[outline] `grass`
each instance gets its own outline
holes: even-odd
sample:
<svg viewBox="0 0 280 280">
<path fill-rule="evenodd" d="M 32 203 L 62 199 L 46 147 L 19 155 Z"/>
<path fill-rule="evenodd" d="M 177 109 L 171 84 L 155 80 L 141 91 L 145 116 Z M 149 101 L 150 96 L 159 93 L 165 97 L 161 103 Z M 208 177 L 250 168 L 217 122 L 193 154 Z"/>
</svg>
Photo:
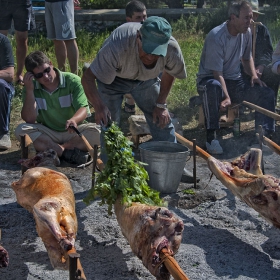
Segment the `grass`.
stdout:
<svg viewBox="0 0 280 280">
<path fill-rule="evenodd" d="M 215 26 L 225 20 L 225 14 L 223 8 L 212 14 L 200 15 L 196 16 L 192 15 L 187 18 L 182 16 L 179 20 L 171 23 L 173 31 L 173 35 L 179 43 L 184 57 L 187 71 L 187 79 L 181 80 L 176 80 L 168 98 L 169 110 L 179 118 L 184 129 L 196 129 L 198 121 L 198 112 L 197 108 L 193 109 L 188 108 L 189 98 L 197 94 L 196 87 L 196 74 L 198 70 L 199 62 L 205 36 L 205 32 L 213 25 Z M 90 33 L 80 29 L 77 33 L 77 42 L 80 54 L 79 65 L 79 75 L 82 76 L 82 68 L 85 62 L 91 62 L 95 56 L 104 41 L 109 35 L 109 31 L 96 34 Z M 41 50 L 47 54 L 56 67 L 56 60 L 52 41 L 46 39 L 44 34 L 38 34 L 29 37 L 29 52 L 37 50 Z M 273 15 L 269 15 L 264 22 L 269 29 L 273 40 L 274 47 L 280 38 L 279 34 L 280 20 L 280 11 L 276 11 Z M 22 88 L 17 85 L 15 98 L 13 99 L 11 119 L 11 133 L 20 120 L 21 100 L 21 96 Z M 15 54 L 15 41 L 13 36 L 10 37 Z M 66 69 L 70 71 L 68 64 Z"/>
</svg>

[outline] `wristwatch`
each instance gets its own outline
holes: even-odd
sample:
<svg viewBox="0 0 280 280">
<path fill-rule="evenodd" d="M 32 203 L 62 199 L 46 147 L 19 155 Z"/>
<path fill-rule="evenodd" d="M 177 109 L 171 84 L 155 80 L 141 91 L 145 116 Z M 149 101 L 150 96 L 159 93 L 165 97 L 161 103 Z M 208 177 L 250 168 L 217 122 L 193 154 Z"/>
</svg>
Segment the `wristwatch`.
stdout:
<svg viewBox="0 0 280 280">
<path fill-rule="evenodd" d="M 164 104 L 156 103 L 156 107 L 163 109 L 167 109 L 167 105 L 165 102 Z"/>
</svg>

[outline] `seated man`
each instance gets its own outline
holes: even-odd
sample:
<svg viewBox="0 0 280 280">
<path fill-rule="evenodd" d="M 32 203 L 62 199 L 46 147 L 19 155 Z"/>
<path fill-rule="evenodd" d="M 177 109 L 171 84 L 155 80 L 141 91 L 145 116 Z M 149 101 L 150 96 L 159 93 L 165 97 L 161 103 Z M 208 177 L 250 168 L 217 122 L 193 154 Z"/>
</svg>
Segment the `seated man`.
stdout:
<svg viewBox="0 0 280 280">
<path fill-rule="evenodd" d="M 279 76 L 273 73 L 271 69 L 271 65 L 273 50 L 272 42 L 270 34 L 266 26 L 258 22 L 257 23 L 259 15 L 264 15 L 263 13 L 259 12 L 258 7 L 258 0 L 249 0 L 252 6 L 253 17 L 253 21 L 251 22 L 250 27 L 252 31 L 252 55 L 254 62 L 255 67 L 258 77 L 269 87 L 274 91 L 275 95 L 275 102 L 277 102 L 277 96 L 279 85 Z M 250 81 L 251 77 L 242 71 L 242 74 L 244 78 Z M 241 66 L 243 71 L 242 64 Z"/>
<path fill-rule="evenodd" d="M 215 130 L 219 129 L 219 110 L 223 110 L 232 103 L 240 103 L 244 100 L 255 104 L 273 112 L 275 111 L 275 103 L 273 90 L 269 88 L 261 81 L 257 75 L 251 53 L 252 37 L 250 28 L 249 29 L 253 14 L 251 5 L 246 1 L 238 1 L 230 5 L 229 12 L 229 20 L 211 30 L 205 40 L 197 76 L 197 84 L 198 92 L 203 101 L 203 108 L 206 121 L 207 136 L 206 149 L 211 154 L 222 154 L 223 150 L 219 143 L 215 138 Z M 256 112 L 255 115 L 255 128 L 257 129 L 260 124 L 263 128 L 267 137 L 275 130 L 275 123 L 273 119 Z M 240 59 L 245 70 L 251 77 L 250 81 L 246 81 L 241 77 Z"/>
<path fill-rule="evenodd" d="M 28 134 L 32 140 L 36 151 L 43 151 L 50 148 L 56 151 L 59 157 L 71 163 L 82 164 L 87 162 L 89 156 L 85 145 L 83 141 L 70 127 L 74 125 L 87 139 L 91 145 L 99 145 L 100 141 L 100 131 L 95 123 L 86 123 L 85 120 L 90 113 L 86 96 L 79 77 L 74 74 L 60 71 L 53 66 L 49 58 L 42 51 L 36 51 L 29 54 L 25 60 L 25 65 L 27 72 L 24 77 L 23 105 L 21 113 L 22 118 L 26 123 L 21 124 L 17 127 L 15 132 L 17 139 L 20 139 L 20 134 Z"/>
<path fill-rule="evenodd" d="M 11 105 L 11 101 L 14 94 L 14 88 L 12 84 L 13 79 L 14 75 L 14 61 L 12 47 L 8 38 L 0 33 L 0 102 L 0 149 L 5 150 L 11 148 L 11 143 L 9 133 L 10 115 Z"/>
<path fill-rule="evenodd" d="M 272 57 L 272 69 L 273 73 L 280 75 L 280 41 L 279 41 L 276 47 Z M 280 76 L 279 79 L 280 81 Z"/>
</svg>

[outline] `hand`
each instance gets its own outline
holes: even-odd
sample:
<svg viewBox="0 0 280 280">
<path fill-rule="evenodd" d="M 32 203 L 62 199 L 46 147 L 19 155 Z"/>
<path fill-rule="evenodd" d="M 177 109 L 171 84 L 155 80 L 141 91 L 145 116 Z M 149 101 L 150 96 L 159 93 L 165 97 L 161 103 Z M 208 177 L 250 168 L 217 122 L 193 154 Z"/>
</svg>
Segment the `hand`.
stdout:
<svg viewBox="0 0 280 280">
<path fill-rule="evenodd" d="M 163 109 L 161 108 L 155 107 L 153 113 L 153 123 L 157 124 L 160 128 L 164 128 L 167 124 L 170 124 L 171 120 L 169 113 L 167 109 Z"/>
<path fill-rule="evenodd" d="M 260 65 L 256 67 L 256 73 L 259 78 L 261 78 L 262 75 L 264 70 L 264 65 Z"/>
<path fill-rule="evenodd" d="M 253 85 L 255 84 L 259 84 L 261 87 L 265 86 L 263 87 L 267 87 L 267 86 L 263 81 L 262 82 L 258 76 L 252 76 L 251 81 L 251 87 L 255 86 Z"/>
<path fill-rule="evenodd" d="M 69 133 L 73 133 L 76 132 L 72 129 L 71 128 L 72 125 L 73 127 L 77 128 L 77 124 L 75 120 L 74 119 L 70 119 L 66 121 L 65 129 L 68 130 Z"/>
<path fill-rule="evenodd" d="M 225 98 L 220 104 L 220 109 L 221 111 L 225 111 L 228 106 L 231 105 L 231 100 L 228 96 L 228 98 Z"/>
<path fill-rule="evenodd" d="M 75 5 L 79 5 L 80 4 L 79 0 L 73 0 L 73 1 Z"/>
<path fill-rule="evenodd" d="M 95 120 L 96 124 L 98 124 L 102 126 L 104 125 L 106 127 L 108 123 L 108 119 L 109 121 L 111 118 L 111 114 L 107 106 L 103 105 L 99 105 L 97 110 L 96 108 L 95 111 Z"/>
<path fill-rule="evenodd" d="M 30 91 L 34 92 L 34 87 L 33 80 L 34 78 L 33 73 L 29 72 L 26 72 L 26 73 L 23 78 L 23 82 L 26 89 L 26 92 L 32 92 Z"/>
</svg>

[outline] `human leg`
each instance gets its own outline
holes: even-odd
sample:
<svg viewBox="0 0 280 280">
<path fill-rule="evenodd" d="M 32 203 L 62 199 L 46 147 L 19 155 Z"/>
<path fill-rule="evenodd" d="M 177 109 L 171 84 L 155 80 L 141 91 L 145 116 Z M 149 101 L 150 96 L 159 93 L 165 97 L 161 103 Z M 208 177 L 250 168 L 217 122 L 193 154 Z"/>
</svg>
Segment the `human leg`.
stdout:
<svg viewBox="0 0 280 280">
<path fill-rule="evenodd" d="M 23 123 L 18 126 L 15 131 L 15 135 L 20 142 L 20 135 L 28 134 L 32 141 L 36 151 L 41 152 L 46 150 L 51 149 L 55 150 L 59 157 L 60 157 L 71 163 L 75 163 L 80 164 L 86 163 L 89 158 L 89 155 L 86 149 L 85 145 L 83 141 L 77 134 L 73 133 L 72 134 L 67 131 L 65 132 L 57 132 L 50 129 L 40 124 L 33 124 Z M 86 126 L 81 128 L 82 131 L 84 129 L 88 131 L 92 128 Z M 92 132 L 90 135 L 92 136 Z M 83 150 L 79 149 L 82 148 Z"/>
<path fill-rule="evenodd" d="M 36 27 L 34 14 L 31 3 L 27 4 L 18 3 L 14 5 L 13 15 L 12 13 L 14 24 L 15 29 L 16 47 L 16 52 L 17 70 L 15 75 L 16 79 L 16 82 L 22 84 L 23 76 L 24 63 L 28 48 L 28 31 L 34 29 Z"/>
<path fill-rule="evenodd" d="M 246 85 L 245 95 L 244 96 L 244 100 L 254 104 L 270 111 L 275 112 L 275 94 L 273 90 L 271 88 L 267 87 L 259 87 L 261 86 L 255 84 L 254 87 L 249 86 L 251 85 Z M 259 124 L 263 127 L 264 131 L 269 134 L 275 131 L 275 120 L 258 112 L 255 112 L 255 130 L 258 131 Z"/>
<path fill-rule="evenodd" d="M 67 52 L 67 56 L 70 67 L 71 72 L 75 74 L 78 74 L 78 68 L 79 52 L 77 44 L 75 39 L 70 39 L 72 40 L 66 40 L 64 41 L 66 48 Z"/>
<path fill-rule="evenodd" d="M 219 125 L 219 112 L 220 104 L 223 98 L 223 91 L 221 85 L 217 80 L 210 78 L 204 78 L 199 84 L 197 88 L 199 94 L 202 100 L 203 109 L 205 118 L 206 132 L 206 147 L 209 153 L 214 154 L 222 154 L 223 150 L 215 136 L 215 131 L 220 128 Z"/>
<path fill-rule="evenodd" d="M 132 94 L 125 94 L 125 104 L 124 108 L 125 112 L 130 113 L 135 113 L 135 102 L 132 96 L 130 95 Z"/>
<path fill-rule="evenodd" d="M 280 76 L 272 72 L 271 67 L 267 66 L 264 69 L 261 79 L 261 80 L 265 82 L 267 86 L 273 90 L 275 94 L 275 106 L 277 103 L 277 97 L 279 88 L 280 80 Z"/>
<path fill-rule="evenodd" d="M 58 2 L 45 2 L 45 17 L 47 32 L 47 38 L 54 41 L 55 52 L 58 64 L 59 69 L 65 72 L 65 65 L 67 57 L 68 56 L 70 66 L 72 73 L 77 73 L 78 50 L 77 45 L 75 40 L 76 38 L 74 22 L 74 1 L 62 1 Z"/>
<path fill-rule="evenodd" d="M 16 57 L 17 65 L 16 78 L 16 82 L 23 85 L 23 73 L 25 58 L 27 54 L 28 46 L 28 32 L 26 31 L 22 32 L 18 31 L 15 32 L 16 36 Z"/>
<path fill-rule="evenodd" d="M 66 64 L 67 52 L 66 46 L 64 42 L 65 41 L 59 40 L 53 40 L 55 52 L 56 57 L 59 70 L 65 72 L 66 68 Z"/>
<path fill-rule="evenodd" d="M 0 79 L 0 101 L 1 99 L 0 106 L 0 149 L 8 149 L 11 147 L 11 143 L 9 133 L 10 120 L 11 104 L 12 98 L 14 94 L 14 90 L 13 86 L 2 79 Z"/>
</svg>

